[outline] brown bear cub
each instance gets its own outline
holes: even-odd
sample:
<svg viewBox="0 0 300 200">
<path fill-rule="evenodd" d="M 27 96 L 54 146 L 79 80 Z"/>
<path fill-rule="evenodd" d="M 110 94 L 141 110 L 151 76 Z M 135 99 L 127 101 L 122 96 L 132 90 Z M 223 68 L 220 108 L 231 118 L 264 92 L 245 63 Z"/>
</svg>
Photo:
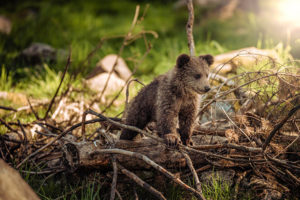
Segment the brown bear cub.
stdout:
<svg viewBox="0 0 300 200">
<path fill-rule="evenodd" d="M 148 85 L 144 87 L 134 99 L 129 104 L 125 114 L 125 124 L 137 127 L 143 129 L 150 121 L 156 121 L 158 134 L 165 139 L 167 144 L 171 145 L 175 145 L 183 143 L 185 145 L 192 145 L 191 136 L 193 131 L 194 125 L 200 105 L 200 96 L 198 95 L 209 91 L 210 87 L 208 81 L 209 67 L 213 62 L 213 57 L 210 55 L 202 55 L 198 57 L 190 56 L 183 54 L 177 58 L 176 66 L 171 70 L 165 74 L 159 76 Z M 124 129 L 119 139 L 132 140 L 138 133 L 130 130 Z M 177 125 L 179 125 L 179 130 L 180 138 L 177 132 Z"/>
</svg>

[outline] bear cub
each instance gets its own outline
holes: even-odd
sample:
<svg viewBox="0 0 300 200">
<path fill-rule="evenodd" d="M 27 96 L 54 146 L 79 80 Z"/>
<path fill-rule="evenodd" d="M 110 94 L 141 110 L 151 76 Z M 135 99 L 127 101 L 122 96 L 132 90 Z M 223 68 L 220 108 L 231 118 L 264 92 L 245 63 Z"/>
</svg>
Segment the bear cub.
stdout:
<svg viewBox="0 0 300 200">
<path fill-rule="evenodd" d="M 166 73 L 155 78 L 149 85 L 145 86 L 129 104 L 127 109 L 125 112 L 125 124 L 137 127 L 143 129 L 150 122 L 155 121 L 157 126 L 157 130 L 160 137 L 164 138 L 168 145 L 178 145 L 176 144 L 192 145 L 191 135 L 193 131 L 194 125 L 200 106 L 200 95 L 209 91 L 210 87 L 208 81 L 209 67 L 213 62 L 214 58 L 210 55 L 202 55 L 198 57 L 182 54 L 177 59 L 175 67 Z M 121 134 L 120 139 L 131 140 L 139 133 L 130 130 L 124 129 Z M 177 133 L 177 126 L 179 126 L 179 130 Z"/>
</svg>

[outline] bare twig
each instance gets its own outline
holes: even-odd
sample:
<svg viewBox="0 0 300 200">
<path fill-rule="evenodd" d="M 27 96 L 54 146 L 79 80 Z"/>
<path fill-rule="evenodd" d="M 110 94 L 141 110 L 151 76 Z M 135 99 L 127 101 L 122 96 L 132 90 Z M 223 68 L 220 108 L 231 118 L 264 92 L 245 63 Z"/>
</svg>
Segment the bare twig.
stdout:
<svg viewBox="0 0 300 200">
<path fill-rule="evenodd" d="M 47 118 L 50 111 L 52 107 L 56 97 L 60 89 L 65 77 L 67 71 L 71 62 L 71 49 L 70 47 L 69 54 L 65 68 L 63 73 L 58 87 L 52 99 L 51 100 L 48 108 L 43 119 L 46 119 Z"/>
<path fill-rule="evenodd" d="M 5 120 L 4 122 L 4 120 L 0 118 L 0 123 L 4 125 L 5 127 L 11 131 L 16 133 L 20 139 L 21 140 L 23 140 L 21 134 L 17 131 L 19 130 L 13 129 L 8 123 L 7 124 Z"/>
<path fill-rule="evenodd" d="M 236 184 L 235 182 L 234 193 L 234 198 L 233 196 L 234 200 L 238 199 L 237 198 L 239 189 L 240 182 L 242 181 L 249 171 L 243 171 L 245 172 L 241 173 L 237 179 Z"/>
<path fill-rule="evenodd" d="M 191 56 L 195 56 L 195 48 L 193 36 L 193 28 L 194 18 L 194 14 L 193 1 L 191 0 L 186 0 L 186 3 L 188 8 L 189 16 L 188 21 L 186 27 L 187 36 L 188 40 L 188 45 L 190 52 L 190 54 Z"/>
<path fill-rule="evenodd" d="M 192 173 L 196 184 L 196 188 L 199 193 L 201 194 L 201 198 L 205 200 L 205 198 L 202 192 L 201 183 L 199 179 L 198 175 L 194 167 L 191 159 L 187 153 L 183 152 L 182 153 L 185 158 L 187 162 L 187 164 L 189 167 Z"/>
<path fill-rule="evenodd" d="M 125 111 L 127 109 L 128 105 L 129 101 L 128 103 L 129 99 L 129 92 L 130 84 L 135 81 L 136 82 L 140 83 L 141 85 L 146 86 L 144 84 L 137 79 L 133 79 L 129 81 L 126 88 L 126 92 L 125 107 Z"/>
<path fill-rule="evenodd" d="M 101 149 L 101 150 L 94 151 L 92 155 L 104 153 L 115 154 L 120 154 L 129 156 L 143 160 L 145 162 L 151 166 L 155 169 L 159 171 L 165 175 L 165 176 L 173 181 L 179 185 L 183 188 L 195 194 L 201 199 L 202 199 L 202 194 L 196 190 L 187 185 L 183 182 L 177 177 L 167 170 L 150 159 L 146 156 L 140 153 L 133 152 L 120 149 Z"/>
<path fill-rule="evenodd" d="M 216 100 L 222 97 L 226 96 L 231 93 L 237 90 L 238 90 L 243 87 L 259 80 L 267 78 L 272 76 L 276 76 L 279 74 L 269 74 L 262 77 L 259 77 L 248 82 L 231 89 L 226 91 L 226 92 L 223 93 L 218 95 L 218 96 L 213 99 L 210 100 L 207 104 L 202 107 L 198 113 L 198 116 L 200 116 L 208 106 L 215 102 L 216 102 Z"/>
<path fill-rule="evenodd" d="M 248 135 L 238 126 L 236 124 L 228 115 L 222 106 L 222 110 L 223 112 L 229 120 L 235 127 L 239 129 L 248 140 L 250 143 L 251 141 Z"/>
<path fill-rule="evenodd" d="M 22 165 L 30 158 L 38 154 L 38 153 L 42 151 L 53 144 L 55 142 L 74 130 L 79 127 L 82 126 L 82 122 L 81 122 L 72 126 L 57 136 L 50 142 L 46 144 L 31 154 L 29 155 L 16 166 L 16 168 L 18 168 Z M 94 120 L 89 120 L 84 123 L 86 124 L 90 124 L 98 122 L 102 122 L 105 120 L 103 119 L 92 119 Z"/>
<path fill-rule="evenodd" d="M 23 142 L 26 146 L 28 142 L 27 135 L 22 124 L 21 124 L 19 120 L 18 119 L 18 123 L 20 127 L 23 134 L 24 140 L 23 138 Z"/>
<path fill-rule="evenodd" d="M 263 151 L 264 151 L 272 139 L 273 137 L 280 128 L 286 123 L 288 119 L 294 115 L 300 108 L 300 105 L 299 105 L 297 106 L 296 106 L 292 109 L 290 110 L 288 114 L 285 118 L 281 120 L 281 122 L 275 126 L 273 130 L 271 131 L 268 137 L 262 147 Z"/>
<path fill-rule="evenodd" d="M 111 186 L 110 200 L 114 200 L 115 198 L 116 190 L 117 180 L 118 170 L 115 156 L 113 155 L 111 160 L 112 160 L 113 171 L 114 175 L 113 173 L 113 178 Z"/>
<path fill-rule="evenodd" d="M 121 55 L 122 54 L 127 42 L 127 41 L 131 36 L 133 30 L 135 26 L 137 21 L 140 8 L 139 4 L 137 7 L 136 5 L 136 9 L 135 13 L 130 30 L 124 38 L 122 45 L 119 50 L 119 52 L 117 56 L 114 64 L 110 72 L 109 73 L 108 77 L 103 88 L 100 96 L 99 99 L 103 99 L 102 98 L 105 92 L 108 85 L 108 83 L 117 65 L 118 60 Z"/>
<path fill-rule="evenodd" d="M 0 104 L 0 109 L 11 111 L 17 112 L 17 110 L 11 107 L 1 106 Z"/>
<path fill-rule="evenodd" d="M 29 99 L 30 98 L 26 98 L 30 108 L 32 112 L 37 120 L 40 120 L 40 118 L 34 109 Z"/>
<path fill-rule="evenodd" d="M 124 168 L 124 167 L 119 164 L 118 165 L 122 173 L 131 179 L 143 188 L 145 189 L 155 196 L 159 199 L 162 200 L 166 200 L 166 199 L 162 194 L 162 193 L 158 191 L 150 185 L 149 184 L 145 182 L 136 175 L 128 170 Z"/>
<path fill-rule="evenodd" d="M 85 111 L 82 116 L 82 133 L 83 141 L 85 141 L 85 125 L 86 117 L 87 113 Z"/>
<path fill-rule="evenodd" d="M 127 97 L 127 92 L 128 86 L 131 81 L 132 80 L 130 80 L 133 75 L 141 64 L 145 58 L 149 53 L 151 49 L 152 48 L 147 48 L 147 50 L 137 64 L 136 64 L 132 73 L 128 78 L 126 81 L 126 82 L 120 90 L 116 96 L 115 94 L 115 96 L 102 112 L 101 112 L 102 114 L 106 112 L 108 108 L 110 108 L 117 98 L 119 97 L 126 86 L 127 84 L 126 93 L 126 99 Z M 138 80 L 136 81 L 142 84 L 144 84 L 138 81 Z M 126 106 L 125 104 L 125 108 L 126 110 Z M 134 80 L 136 80 L 135 78 Z"/>
</svg>

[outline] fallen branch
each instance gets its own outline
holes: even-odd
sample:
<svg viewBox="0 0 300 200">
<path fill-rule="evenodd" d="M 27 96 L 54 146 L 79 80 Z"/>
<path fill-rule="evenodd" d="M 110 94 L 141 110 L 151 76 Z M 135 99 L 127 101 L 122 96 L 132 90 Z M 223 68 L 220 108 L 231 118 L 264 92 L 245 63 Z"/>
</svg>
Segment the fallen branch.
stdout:
<svg viewBox="0 0 300 200">
<path fill-rule="evenodd" d="M 195 56 L 195 48 L 193 36 L 193 28 L 194 18 L 194 14 L 193 1 L 191 0 L 186 0 L 186 2 L 189 14 L 188 21 L 186 27 L 187 36 L 188 42 L 188 46 L 190 51 L 190 55 L 193 56 Z"/>
<path fill-rule="evenodd" d="M 113 178 L 111 186 L 111 189 L 110 200 L 114 200 L 115 198 L 116 190 L 117 180 L 118 170 L 115 156 L 112 156 L 112 160 L 111 158 L 113 169 Z"/>
<path fill-rule="evenodd" d="M 148 191 L 159 199 L 162 200 L 167 200 L 162 194 L 162 193 L 158 191 L 150 185 L 149 184 L 145 182 L 136 175 L 123 167 L 123 166 L 119 164 L 118 166 L 119 166 L 121 172 L 125 175 L 131 179 L 143 188 Z"/>
<path fill-rule="evenodd" d="M 106 153 L 111 154 L 120 154 L 129 156 L 143 160 L 143 161 L 151 166 L 155 169 L 159 171 L 167 177 L 179 185 L 184 189 L 189 191 L 193 193 L 200 199 L 202 199 L 202 194 L 196 190 L 187 185 L 183 182 L 177 177 L 167 170 L 161 166 L 154 162 L 146 156 L 142 154 L 134 152 L 127 151 L 119 149 L 102 149 L 104 150 L 99 150 L 94 152 L 91 156 L 93 156 L 96 154 Z"/>
<path fill-rule="evenodd" d="M 60 89 L 64 79 L 67 71 L 71 62 L 71 49 L 70 47 L 69 53 L 68 60 L 67 58 L 67 63 L 66 65 L 63 73 L 58 87 L 52 99 L 51 100 L 47 110 L 43 119 L 46 119 L 47 118 L 50 111 L 57 95 Z"/>
<path fill-rule="evenodd" d="M 274 128 L 270 133 L 268 137 L 263 145 L 262 150 L 263 148 L 263 152 L 269 144 L 272 139 L 278 130 L 286 123 L 288 119 L 294 115 L 300 108 L 300 105 L 297 105 L 299 106 L 295 106 L 293 109 L 292 108 L 289 112 L 287 116 L 283 119 L 282 119 L 280 123 L 274 127 Z"/>
<path fill-rule="evenodd" d="M 201 194 L 201 198 L 204 200 L 205 200 L 205 198 L 202 192 L 201 184 L 197 173 L 194 167 L 191 159 L 187 153 L 183 152 L 182 154 L 183 154 L 191 171 L 193 175 L 196 185 L 196 187 L 197 191 Z"/>
</svg>

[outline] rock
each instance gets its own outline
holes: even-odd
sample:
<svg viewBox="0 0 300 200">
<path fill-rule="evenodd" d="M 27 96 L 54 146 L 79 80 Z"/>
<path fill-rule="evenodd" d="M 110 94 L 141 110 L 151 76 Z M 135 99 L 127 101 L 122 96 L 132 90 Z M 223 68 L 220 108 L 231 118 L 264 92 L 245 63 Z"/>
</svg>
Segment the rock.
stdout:
<svg viewBox="0 0 300 200">
<path fill-rule="evenodd" d="M 12 28 L 11 21 L 7 18 L 3 16 L 0 16 L 0 33 L 3 33 L 8 35 L 9 34 L 10 34 Z"/>
<path fill-rule="evenodd" d="M 109 75 L 109 73 L 102 73 L 89 79 L 85 81 L 86 86 L 92 90 L 97 92 L 100 93 L 103 91 L 104 87 Z M 108 94 L 112 94 L 117 91 L 127 83 L 122 79 L 118 77 L 115 73 L 112 73 L 106 89 L 103 96 L 107 96 Z"/>
<path fill-rule="evenodd" d="M 3 200 L 36 200 L 40 199 L 38 197 L 30 187 L 22 178 L 19 173 L 7 164 L 1 159 L 0 160 L 0 199 Z"/>
<path fill-rule="evenodd" d="M 57 53 L 55 49 L 52 47 L 46 44 L 40 43 L 34 43 L 32 44 L 21 52 L 18 58 L 28 64 L 40 64 L 44 62 L 55 62 Z"/>
<path fill-rule="evenodd" d="M 114 71 L 118 77 L 119 76 L 122 79 L 126 81 L 128 79 L 129 79 L 132 74 L 128 67 L 127 66 L 123 58 L 119 57 L 118 60 L 117 57 L 117 55 L 113 54 L 111 54 L 104 57 L 104 58 L 97 63 L 95 68 L 87 77 L 87 79 L 89 79 L 99 74 L 104 72 L 108 72 L 109 73 L 112 69 L 116 61 L 117 58 L 117 62 L 117 63 L 114 69 Z"/>
<path fill-rule="evenodd" d="M 225 183 L 227 185 L 230 187 L 234 184 L 234 180 L 235 172 L 234 170 L 220 170 L 218 171 L 212 170 L 208 171 L 206 171 L 201 173 L 200 180 L 202 183 L 207 184 L 213 186 L 215 182 L 218 182 L 223 188 Z"/>
</svg>

